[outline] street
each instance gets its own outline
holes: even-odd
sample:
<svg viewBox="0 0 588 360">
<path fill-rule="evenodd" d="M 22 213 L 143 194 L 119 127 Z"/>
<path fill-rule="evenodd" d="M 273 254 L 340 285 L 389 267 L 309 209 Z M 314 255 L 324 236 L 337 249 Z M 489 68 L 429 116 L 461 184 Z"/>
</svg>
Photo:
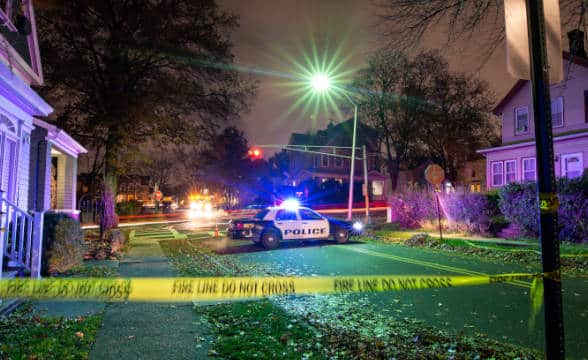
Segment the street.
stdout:
<svg viewBox="0 0 588 360">
<path fill-rule="evenodd" d="M 372 275 L 376 274 L 399 275 L 472 275 L 527 272 L 530 270 L 513 264 L 491 263 L 428 250 L 409 248 L 404 246 L 354 242 L 344 245 L 335 245 L 329 242 L 295 242 L 282 244 L 278 250 L 267 251 L 247 241 L 238 241 L 209 237 L 213 228 L 196 228 L 188 223 L 173 225 L 178 231 L 186 233 L 197 241 L 203 241 L 216 252 L 246 265 L 269 269 L 277 274 L 297 276 L 340 275 Z M 543 349 L 543 316 L 541 311 L 532 325 L 531 316 L 530 282 L 513 283 L 459 288 L 361 294 L 350 296 L 374 312 L 392 317 L 420 320 L 428 326 L 470 334 L 483 333 L 496 340 L 539 349 Z M 588 342 L 584 336 L 588 329 L 586 318 L 588 314 L 588 278 L 566 278 L 563 284 L 566 339 L 567 354 L 573 358 L 584 358 Z"/>
</svg>

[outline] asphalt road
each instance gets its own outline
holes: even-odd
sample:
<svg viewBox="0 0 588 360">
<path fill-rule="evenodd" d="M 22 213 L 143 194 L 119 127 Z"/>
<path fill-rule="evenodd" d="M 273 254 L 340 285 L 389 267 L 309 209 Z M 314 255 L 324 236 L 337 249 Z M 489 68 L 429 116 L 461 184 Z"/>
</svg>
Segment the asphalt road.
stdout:
<svg viewBox="0 0 588 360">
<path fill-rule="evenodd" d="M 368 243 L 351 243 L 343 245 L 336 245 L 326 242 L 288 243 L 273 251 L 266 251 L 246 241 L 229 241 L 219 238 L 218 251 L 225 256 L 233 257 L 243 264 L 263 264 L 280 273 L 287 275 L 457 275 L 492 274 L 530 271 L 515 264 L 503 264 L 452 255 L 425 249 L 408 248 L 403 246 Z M 469 334 L 482 333 L 497 340 L 539 349 L 543 349 L 544 337 L 543 311 L 539 314 L 533 327 L 529 321 L 531 316 L 530 282 L 519 282 L 484 286 L 366 294 L 374 311 L 386 311 L 396 316 L 423 320 L 427 325 Z M 565 320 L 566 351 L 569 358 L 584 359 L 588 356 L 588 278 L 567 278 L 563 279 Z M 185 224 L 174 226 L 197 237 L 205 237 L 211 230 Z"/>
</svg>

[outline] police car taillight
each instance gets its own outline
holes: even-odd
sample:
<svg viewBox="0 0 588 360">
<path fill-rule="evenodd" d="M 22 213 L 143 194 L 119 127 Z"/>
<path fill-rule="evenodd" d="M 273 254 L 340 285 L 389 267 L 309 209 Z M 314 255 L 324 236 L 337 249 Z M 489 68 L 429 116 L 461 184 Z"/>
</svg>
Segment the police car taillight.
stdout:
<svg viewBox="0 0 588 360">
<path fill-rule="evenodd" d="M 242 230 L 243 228 L 243 223 L 236 223 L 235 225 L 237 230 Z"/>
</svg>

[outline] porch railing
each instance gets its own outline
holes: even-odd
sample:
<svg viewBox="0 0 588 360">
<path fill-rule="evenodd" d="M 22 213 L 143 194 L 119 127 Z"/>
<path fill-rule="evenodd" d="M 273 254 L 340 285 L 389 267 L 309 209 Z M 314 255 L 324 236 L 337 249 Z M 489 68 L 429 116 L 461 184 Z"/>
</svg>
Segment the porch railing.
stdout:
<svg viewBox="0 0 588 360">
<path fill-rule="evenodd" d="M 0 257 L 0 268 L 15 269 L 19 271 L 29 271 L 32 277 L 39 278 L 41 271 L 42 237 L 43 219 L 43 213 L 36 213 L 30 214 L 26 211 L 21 209 L 4 197 L 3 191 L 0 195 L 0 252 L 3 256 Z"/>
</svg>

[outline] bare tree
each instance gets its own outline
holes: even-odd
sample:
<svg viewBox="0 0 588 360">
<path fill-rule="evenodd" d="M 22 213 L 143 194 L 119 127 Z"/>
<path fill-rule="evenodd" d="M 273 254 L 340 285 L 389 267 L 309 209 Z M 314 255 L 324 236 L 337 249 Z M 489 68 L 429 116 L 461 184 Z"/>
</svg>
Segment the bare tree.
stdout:
<svg viewBox="0 0 588 360">
<path fill-rule="evenodd" d="M 401 53 L 388 50 L 382 50 L 368 58 L 368 66 L 359 73 L 357 87 L 363 89 L 362 113 L 367 123 L 378 130 L 383 147 L 387 170 L 391 180 L 393 190 L 396 189 L 400 168 L 410 168 L 421 163 L 426 158 L 437 162 L 444 167 L 450 180 L 456 180 L 458 169 L 464 162 L 474 158 L 476 149 L 494 144 L 498 133 L 495 121 L 490 114 L 493 98 L 485 82 L 460 74 L 449 73 L 447 62 L 436 52 L 423 52 L 410 59 Z"/>
<path fill-rule="evenodd" d="M 383 34 L 388 38 L 391 47 L 406 50 L 412 48 L 421 41 L 424 36 L 432 31 L 444 31 L 447 36 L 447 44 L 470 41 L 471 46 L 482 50 L 483 56 L 488 55 L 504 42 L 504 12 L 503 1 L 495 0 L 375 0 L 375 4 L 378 14 L 382 21 L 381 25 Z M 586 26 L 584 20 L 586 9 L 584 0 L 561 0 L 560 4 L 563 26 L 569 28 L 582 27 Z"/>
</svg>

